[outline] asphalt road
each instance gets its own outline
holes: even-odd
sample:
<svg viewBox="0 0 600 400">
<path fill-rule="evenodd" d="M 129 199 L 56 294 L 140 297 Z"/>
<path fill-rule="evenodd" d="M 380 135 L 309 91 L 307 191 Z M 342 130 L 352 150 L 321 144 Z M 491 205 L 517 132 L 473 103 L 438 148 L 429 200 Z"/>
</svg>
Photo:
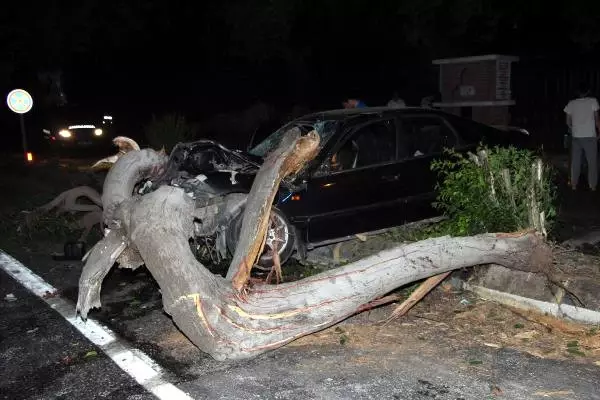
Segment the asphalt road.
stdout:
<svg viewBox="0 0 600 400">
<path fill-rule="evenodd" d="M 0 269 L 0 398 L 13 400 L 22 399 L 117 399 L 138 400 L 155 398 L 148 393 L 57 313 L 40 299 L 30 293 Z M 16 299 L 10 302 L 5 297 L 11 293 Z"/>
<path fill-rule="evenodd" d="M 95 313 L 125 335 L 133 346 L 141 348 L 158 360 L 169 373 L 169 380 L 196 399 L 340 399 L 475 400 L 500 398 L 513 399 L 600 399 L 600 368 L 571 361 L 555 361 L 538 358 L 514 350 L 486 348 L 451 348 L 445 342 L 427 344 L 427 351 L 412 345 L 418 339 L 408 338 L 386 348 L 324 344 L 292 345 L 245 362 L 216 362 L 187 342 L 177 341 L 169 344 L 163 337 L 181 337 L 169 318 L 158 308 L 156 287 L 152 286 L 150 277 L 140 273 L 128 275 L 127 287 L 113 283 L 124 277 L 116 274 L 109 278 L 104 298 L 109 314 Z M 145 399 L 154 398 L 41 300 L 30 294 L 0 270 L 0 399 Z M 133 288 L 139 313 L 124 312 L 122 305 L 126 287 Z M 11 292 L 17 300 L 7 301 L 4 297 Z M 49 277 L 62 275 L 55 269 Z M 73 293 L 66 291 L 66 297 L 72 297 Z"/>
</svg>

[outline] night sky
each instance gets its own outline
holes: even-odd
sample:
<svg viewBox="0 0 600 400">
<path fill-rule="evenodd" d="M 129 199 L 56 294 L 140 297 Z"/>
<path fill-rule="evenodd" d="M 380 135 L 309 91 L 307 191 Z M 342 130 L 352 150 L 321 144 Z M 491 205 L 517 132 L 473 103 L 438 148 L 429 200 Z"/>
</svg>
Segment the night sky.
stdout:
<svg viewBox="0 0 600 400">
<path fill-rule="evenodd" d="M 36 77 L 39 71 L 61 70 L 68 102 L 109 109 L 138 125 L 148 120 L 153 113 L 180 111 L 194 119 L 203 119 L 215 113 L 243 108 L 260 99 L 286 110 L 298 103 L 313 109 L 338 108 L 343 97 L 360 97 L 370 105 L 384 104 L 395 89 L 411 104 L 418 104 L 420 98 L 437 91 L 437 74 L 431 63 L 432 58 L 493 53 L 515 54 L 524 60 L 535 59 L 595 58 L 600 38 L 600 2 L 577 0 L 551 6 L 546 1 L 434 0 L 364 1 L 319 0 L 190 2 L 158 0 L 120 1 L 93 0 L 65 1 L 50 0 L 35 6 L 26 2 L 4 3 L 0 18 L 0 87 L 4 93 L 17 86 L 27 88 L 38 97 L 43 92 Z M 3 131 L 13 129 L 14 120 L 4 107 L 0 115 Z"/>
</svg>

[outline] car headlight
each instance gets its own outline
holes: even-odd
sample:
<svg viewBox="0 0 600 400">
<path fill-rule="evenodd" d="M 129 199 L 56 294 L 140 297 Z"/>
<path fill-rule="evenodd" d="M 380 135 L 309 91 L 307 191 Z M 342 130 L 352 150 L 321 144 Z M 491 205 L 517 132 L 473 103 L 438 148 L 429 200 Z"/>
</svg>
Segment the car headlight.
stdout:
<svg viewBox="0 0 600 400">
<path fill-rule="evenodd" d="M 59 131 L 59 136 L 61 136 L 63 138 L 68 138 L 72 137 L 72 135 L 70 131 L 66 129 L 62 129 L 64 130 Z"/>
<path fill-rule="evenodd" d="M 97 136 L 101 136 L 103 134 L 103 130 L 98 128 L 99 129 L 95 129 L 94 131 L 94 135 Z"/>
</svg>

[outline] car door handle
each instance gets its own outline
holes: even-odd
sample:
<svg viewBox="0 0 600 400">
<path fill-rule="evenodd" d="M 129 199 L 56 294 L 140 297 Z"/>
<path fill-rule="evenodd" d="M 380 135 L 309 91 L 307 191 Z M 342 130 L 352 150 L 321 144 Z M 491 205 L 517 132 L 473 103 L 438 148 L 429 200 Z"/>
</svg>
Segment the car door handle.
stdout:
<svg viewBox="0 0 600 400">
<path fill-rule="evenodd" d="M 400 174 L 396 174 L 398 175 L 390 175 L 382 176 L 382 180 L 389 182 L 391 182 L 398 181 L 400 178 Z"/>
</svg>

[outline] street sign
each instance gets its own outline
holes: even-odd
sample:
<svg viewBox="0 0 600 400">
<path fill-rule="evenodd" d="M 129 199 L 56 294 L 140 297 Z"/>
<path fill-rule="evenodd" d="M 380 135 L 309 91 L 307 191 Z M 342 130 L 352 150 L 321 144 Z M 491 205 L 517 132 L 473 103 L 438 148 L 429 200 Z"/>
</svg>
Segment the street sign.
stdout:
<svg viewBox="0 0 600 400">
<path fill-rule="evenodd" d="M 26 91 L 22 89 L 14 89 L 8 94 L 7 99 L 7 104 L 10 110 L 18 114 L 24 114 L 30 111 L 33 105 L 33 100 L 30 94 Z"/>
<path fill-rule="evenodd" d="M 7 104 L 10 110 L 19 115 L 23 150 L 25 157 L 26 163 L 30 163 L 33 162 L 33 154 L 28 151 L 26 130 L 25 127 L 24 114 L 30 111 L 33 106 L 33 100 L 30 94 L 26 91 L 22 89 L 14 89 L 7 95 Z"/>
</svg>

